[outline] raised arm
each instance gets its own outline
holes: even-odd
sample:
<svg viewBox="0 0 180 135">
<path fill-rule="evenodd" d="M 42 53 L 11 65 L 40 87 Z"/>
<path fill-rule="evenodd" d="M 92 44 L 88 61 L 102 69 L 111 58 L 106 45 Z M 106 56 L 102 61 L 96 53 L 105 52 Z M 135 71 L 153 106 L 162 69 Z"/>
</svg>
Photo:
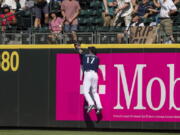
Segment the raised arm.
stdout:
<svg viewBox="0 0 180 135">
<path fill-rule="evenodd" d="M 160 7 L 160 3 L 158 2 L 156 1 L 158 0 L 153 0 L 154 5 L 159 8 Z"/>
<path fill-rule="evenodd" d="M 79 43 L 75 43 L 74 46 L 76 50 L 77 50 L 79 54 L 82 54 L 83 52 L 82 48 L 81 50 L 81 45 Z"/>
<path fill-rule="evenodd" d="M 108 5 L 108 4 L 107 0 L 103 0 L 104 7 L 105 9 L 105 13 L 108 14 L 109 14 Z"/>
<path fill-rule="evenodd" d="M 117 8 L 115 12 L 116 15 L 119 11 L 129 7 L 131 3 L 131 0 L 125 0 L 124 6 L 123 4 L 122 6 Z"/>
</svg>

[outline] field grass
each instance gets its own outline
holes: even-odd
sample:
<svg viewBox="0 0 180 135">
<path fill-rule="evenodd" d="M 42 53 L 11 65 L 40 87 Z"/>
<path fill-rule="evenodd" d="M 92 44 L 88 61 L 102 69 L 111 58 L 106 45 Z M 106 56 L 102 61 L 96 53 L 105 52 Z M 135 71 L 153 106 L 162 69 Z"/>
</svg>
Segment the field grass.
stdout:
<svg viewBox="0 0 180 135">
<path fill-rule="evenodd" d="M 0 135 L 180 135 L 180 133 L 166 133 L 150 132 L 122 132 L 114 131 L 116 132 L 108 131 L 70 131 L 66 130 L 68 131 L 62 130 L 2 130 L 1 128 L 0 133 Z"/>
</svg>

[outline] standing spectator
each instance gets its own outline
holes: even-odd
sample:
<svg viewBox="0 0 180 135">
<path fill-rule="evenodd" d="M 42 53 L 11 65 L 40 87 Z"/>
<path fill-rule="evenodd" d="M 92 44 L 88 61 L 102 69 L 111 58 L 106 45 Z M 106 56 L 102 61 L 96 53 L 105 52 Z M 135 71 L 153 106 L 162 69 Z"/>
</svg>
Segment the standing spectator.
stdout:
<svg viewBox="0 0 180 135">
<path fill-rule="evenodd" d="M 131 17 L 133 9 L 132 3 L 131 0 L 117 0 L 118 7 L 115 12 L 116 16 L 114 21 L 113 26 L 121 26 L 123 20 L 125 22 L 125 26 L 129 26 L 127 25 L 130 24 L 132 17 Z"/>
<path fill-rule="evenodd" d="M 16 11 L 18 11 L 24 9 L 26 2 L 26 0 L 14 0 L 16 3 Z"/>
<path fill-rule="evenodd" d="M 1 26 L 2 26 L 1 30 L 4 32 L 7 28 L 7 27 L 11 27 L 9 26 L 16 24 L 16 18 L 14 14 L 10 11 L 10 7 L 6 5 L 4 5 L 3 8 L 3 14 L 0 15 L 1 21 Z"/>
<path fill-rule="evenodd" d="M 60 35 L 62 31 L 63 23 L 64 20 L 60 17 L 57 17 L 56 13 L 54 12 L 53 11 L 50 15 L 51 20 L 49 24 L 49 28 L 52 34 L 50 36 L 49 34 L 49 39 L 52 41 L 56 41 Z"/>
<path fill-rule="evenodd" d="M 180 1 L 180 0 L 174 0 L 174 4 L 177 5 Z"/>
<path fill-rule="evenodd" d="M 14 12 L 18 9 L 22 9 L 20 8 L 25 6 L 25 4 L 26 0 L 4 0 L 1 6 L 3 7 L 4 5 L 8 5 L 10 8 L 12 12 Z"/>
<path fill-rule="evenodd" d="M 168 37 L 169 38 L 168 41 L 169 39 L 168 43 L 176 42 L 175 41 L 173 35 L 173 31 L 172 26 L 173 28 L 173 23 L 170 17 L 173 14 L 177 11 L 177 9 L 175 5 L 172 0 L 157 0 L 159 1 L 154 0 L 153 1 L 155 5 L 155 6 L 160 7 L 161 7 L 160 12 L 160 31 L 165 33 Z"/>
<path fill-rule="evenodd" d="M 152 5 L 150 1 L 149 3 L 149 0 L 142 0 L 142 2 L 138 5 L 137 6 L 135 10 L 136 15 L 142 18 L 147 18 L 149 14 L 149 9 L 152 9 Z"/>
<path fill-rule="evenodd" d="M 2 13 L 2 9 L 1 6 L 4 0 L 0 0 L 0 15 Z"/>
<path fill-rule="evenodd" d="M 64 18 L 65 22 L 64 28 L 65 32 L 72 32 L 72 39 L 73 41 L 77 41 L 77 37 L 76 33 L 78 25 L 78 21 L 77 18 L 80 12 L 80 6 L 78 1 L 74 0 L 64 0 L 61 5 L 61 12 Z"/>
<path fill-rule="evenodd" d="M 117 5 L 116 0 L 103 0 L 103 6 L 104 12 L 103 10 L 102 15 L 104 22 L 104 24 L 102 25 L 107 26 L 112 26 L 113 25 L 113 21 L 115 8 Z"/>
<path fill-rule="evenodd" d="M 48 10 L 49 6 L 48 8 L 48 2 L 45 0 L 36 0 L 35 7 L 35 15 L 36 19 L 35 17 L 34 27 L 36 28 L 41 27 L 42 12 L 44 15 L 45 19 L 44 23 L 48 25 L 49 17 L 49 8 Z"/>
</svg>

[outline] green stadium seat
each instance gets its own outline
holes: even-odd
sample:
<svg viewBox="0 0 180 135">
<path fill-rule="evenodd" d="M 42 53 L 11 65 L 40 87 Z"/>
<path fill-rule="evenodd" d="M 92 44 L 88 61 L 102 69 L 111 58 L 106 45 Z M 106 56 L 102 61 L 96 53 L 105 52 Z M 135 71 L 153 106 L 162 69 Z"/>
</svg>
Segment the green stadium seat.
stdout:
<svg viewBox="0 0 180 135">
<path fill-rule="evenodd" d="M 95 19 L 93 23 L 96 25 L 102 25 L 103 23 L 103 19 L 102 18 L 99 18 Z"/>
<path fill-rule="evenodd" d="M 89 32 L 89 27 L 87 26 L 79 26 L 79 27 L 78 31 L 81 32 Z"/>
<path fill-rule="evenodd" d="M 81 10 L 80 12 L 80 16 L 83 16 L 87 14 L 87 10 Z"/>
<path fill-rule="evenodd" d="M 103 7 L 102 6 L 102 2 L 97 0 L 94 0 L 96 1 L 92 1 L 90 4 L 90 7 L 93 8 Z"/>
<path fill-rule="evenodd" d="M 86 23 L 91 24 L 94 22 L 94 18 L 93 17 L 89 17 L 91 18 L 88 18 L 88 22 Z"/>
<path fill-rule="evenodd" d="M 100 9 L 98 10 L 93 10 L 92 15 L 95 16 L 102 16 L 102 10 Z"/>
<path fill-rule="evenodd" d="M 78 23 L 81 24 L 83 24 L 83 19 L 84 21 L 83 17 L 79 17 L 78 19 Z"/>
<path fill-rule="evenodd" d="M 91 9 L 87 9 L 87 15 L 89 16 L 93 15 L 93 10 Z"/>
<path fill-rule="evenodd" d="M 110 27 L 109 27 L 100 26 L 95 29 L 99 32 L 108 32 L 110 29 Z"/>
<path fill-rule="evenodd" d="M 110 27 L 109 31 L 114 32 L 124 32 L 125 28 L 126 27 L 119 26 L 115 26 L 117 27 Z"/>
</svg>

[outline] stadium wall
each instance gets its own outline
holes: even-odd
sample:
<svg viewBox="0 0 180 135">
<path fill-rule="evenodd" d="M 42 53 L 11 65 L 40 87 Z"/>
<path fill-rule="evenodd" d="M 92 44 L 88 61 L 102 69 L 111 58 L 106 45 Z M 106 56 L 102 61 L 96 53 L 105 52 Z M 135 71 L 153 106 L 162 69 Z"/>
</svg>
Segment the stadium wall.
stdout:
<svg viewBox="0 0 180 135">
<path fill-rule="evenodd" d="M 82 87 L 83 75 L 81 70 L 79 57 L 71 45 L 0 45 L 0 80 L 1 84 L 0 91 L 0 127 L 48 127 L 71 128 L 90 128 L 145 129 L 180 130 L 180 100 L 179 96 L 180 80 L 180 44 L 164 45 L 160 44 L 144 45 L 135 45 L 105 44 L 103 45 L 95 45 L 98 49 L 98 55 L 100 59 L 99 78 L 99 92 L 103 106 L 103 110 L 101 115 L 96 115 L 94 110 L 88 115 L 85 111 L 84 106 L 86 106 L 83 95 Z M 84 45 L 81 48 L 86 48 L 91 45 Z"/>
</svg>

